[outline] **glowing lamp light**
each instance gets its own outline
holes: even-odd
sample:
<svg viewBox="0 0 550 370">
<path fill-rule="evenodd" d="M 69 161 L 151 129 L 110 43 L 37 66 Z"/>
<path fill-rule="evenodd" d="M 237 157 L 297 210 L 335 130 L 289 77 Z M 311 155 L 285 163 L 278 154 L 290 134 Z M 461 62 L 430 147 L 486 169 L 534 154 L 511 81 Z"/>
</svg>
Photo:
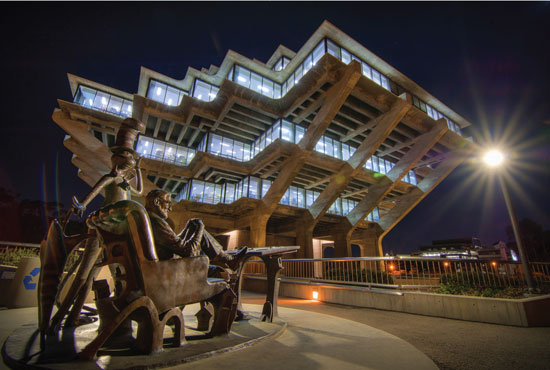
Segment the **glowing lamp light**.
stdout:
<svg viewBox="0 0 550 370">
<path fill-rule="evenodd" d="M 395 265 L 393 264 L 389 264 L 389 266 L 388 266 L 391 271 L 394 271 L 395 269 Z"/>
<path fill-rule="evenodd" d="M 497 265 L 497 262 L 493 261 L 492 263 L 491 261 L 491 265 L 494 267 L 498 266 Z"/>
<path fill-rule="evenodd" d="M 159 87 L 157 87 L 156 91 L 156 95 L 161 95 L 162 91 L 163 90 Z"/>
<path fill-rule="evenodd" d="M 313 299 L 316 300 L 319 298 L 319 294 L 318 291 L 313 291 L 312 296 Z"/>
<path fill-rule="evenodd" d="M 243 82 L 243 83 L 248 81 L 247 80 L 247 79 L 241 76 L 238 76 L 238 81 Z"/>
<path fill-rule="evenodd" d="M 486 164 L 492 167 L 495 167 L 499 165 L 504 161 L 504 157 L 502 153 L 500 151 L 496 150 L 491 150 L 484 155 L 483 159 Z"/>
<path fill-rule="evenodd" d="M 449 262 L 445 262 L 443 263 L 444 267 L 449 267 Z"/>
<path fill-rule="evenodd" d="M 88 101 L 89 105 L 93 105 L 93 100 L 90 98 Z"/>
<path fill-rule="evenodd" d="M 101 101 L 103 105 L 106 105 L 107 103 L 107 99 L 104 97 L 102 97 Z"/>
<path fill-rule="evenodd" d="M 171 98 L 169 98 L 167 102 L 167 105 L 172 105 L 172 101 L 173 102 Z"/>
<path fill-rule="evenodd" d="M 127 110 L 128 112 L 132 112 L 132 106 L 128 106 Z"/>
</svg>

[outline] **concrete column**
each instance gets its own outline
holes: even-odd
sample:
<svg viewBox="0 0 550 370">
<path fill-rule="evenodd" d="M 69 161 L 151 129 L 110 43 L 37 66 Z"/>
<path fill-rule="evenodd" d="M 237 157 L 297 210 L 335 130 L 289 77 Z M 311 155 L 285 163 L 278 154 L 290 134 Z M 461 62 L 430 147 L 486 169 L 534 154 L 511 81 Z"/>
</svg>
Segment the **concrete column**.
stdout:
<svg viewBox="0 0 550 370">
<path fill-rule="evenodd" d="M 266 247 L 266 229 L 267 223 L 270 215 L 263 215 L 253 219 L 250 223 L 249 246 L 253 248 L 260 247 Z"/>
<path fill-rule="evenodd" d="M 313 258 L 313 234 L 314 224 L 303 220 L 297 220 L 296 223 L 296 245 L 300 245 L 300 249 L 297 254 L 297 258 Z"/>
</svg>

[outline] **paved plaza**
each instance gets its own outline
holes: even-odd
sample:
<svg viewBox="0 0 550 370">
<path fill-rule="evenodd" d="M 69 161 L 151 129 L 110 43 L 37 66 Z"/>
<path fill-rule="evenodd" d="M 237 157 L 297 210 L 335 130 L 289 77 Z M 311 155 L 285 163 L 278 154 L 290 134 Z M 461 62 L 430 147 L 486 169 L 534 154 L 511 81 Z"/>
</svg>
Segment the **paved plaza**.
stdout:
<svg viewBox="0 0 550 370">
<path fill-rule="evenodd" d="M 242 350 L 226 353 L 200 361 L 201 369 L 224 369 L 228 367 L 242 369 L 384 369 L 439 369 L 446 370 L 479 369 L 550 369 L 550 328 L 524 328 L 469 322 L 347 306 L 297 299 L 279 298 L 279 314 L 289 325 L 279 336 Z M 36 322 L 36 307 L 22 309 L 0 310 L 0 339 L 4 342 L 11 332 L 25 324 Z M 251 312 L 260 311 L 265 298 L 259 294 L 244 292 L 245 309 Z M 196 362 L 177 366 L 169 369 L 184 369 L 197 366 Z M 1 369 L 7 368 L 2 362 Z"/>
</svg>

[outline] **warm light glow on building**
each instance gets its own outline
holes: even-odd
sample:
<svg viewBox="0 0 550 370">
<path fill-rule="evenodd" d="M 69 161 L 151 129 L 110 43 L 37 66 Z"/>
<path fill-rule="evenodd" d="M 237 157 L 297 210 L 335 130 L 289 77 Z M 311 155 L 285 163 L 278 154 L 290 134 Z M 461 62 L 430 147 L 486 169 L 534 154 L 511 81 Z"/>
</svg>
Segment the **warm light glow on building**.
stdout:
<svg viewBox="0 0 550 370">
<path fill-rule="evenodd" d="M 448 267 L 449 267 L 449 262 L 444 262 L 443 264 L 445 268 Z"/>
</svg>

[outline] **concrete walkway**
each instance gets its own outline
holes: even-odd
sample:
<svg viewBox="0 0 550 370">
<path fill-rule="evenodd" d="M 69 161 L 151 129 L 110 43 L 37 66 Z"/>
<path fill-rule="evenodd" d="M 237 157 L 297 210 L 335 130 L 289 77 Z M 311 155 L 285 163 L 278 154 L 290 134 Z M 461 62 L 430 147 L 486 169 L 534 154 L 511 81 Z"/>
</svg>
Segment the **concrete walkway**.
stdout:
<svg viewBox="0 0 550 370">
<path fill-rule="evenodd" d="M 437 366 L 425 355 L 406 341 L 377 329 L 349 320 L 323 314 L 288 308 L 280 308 L 279 315 L 289 326 L 276 338 L 267 340 L 248 348 L 169 368 L 172 369 L 190 369 L 199 366 L 203 369 L 266 369 L 270 370 L 291 369 L 385 369 L 436 370 Z M 36 308 L 0 310 L 0 337 L 2 344 L 12 331 L 24 325 L 36 322 Z M 245 304 L 243 309 L 255 316 L 261 311 L 262 305 Z"/>
<path fill-rule="evenodd" d="M 279 307 L 298 309 L 313 313 L 321 313 L 351 320 L 394 335 L 410 343 L 433 360 L 441 370 L 524 370 L 550 370 L 550 327 L 538 327 L 526 328 L 464 321 L 425 316 L 396 312 L 324 303 L 305 300 L 288 298 L 279 298 Z M 259 303 L 266 299 L 262 295 L 246 292 L 244 302 Z"/>
</svg>

